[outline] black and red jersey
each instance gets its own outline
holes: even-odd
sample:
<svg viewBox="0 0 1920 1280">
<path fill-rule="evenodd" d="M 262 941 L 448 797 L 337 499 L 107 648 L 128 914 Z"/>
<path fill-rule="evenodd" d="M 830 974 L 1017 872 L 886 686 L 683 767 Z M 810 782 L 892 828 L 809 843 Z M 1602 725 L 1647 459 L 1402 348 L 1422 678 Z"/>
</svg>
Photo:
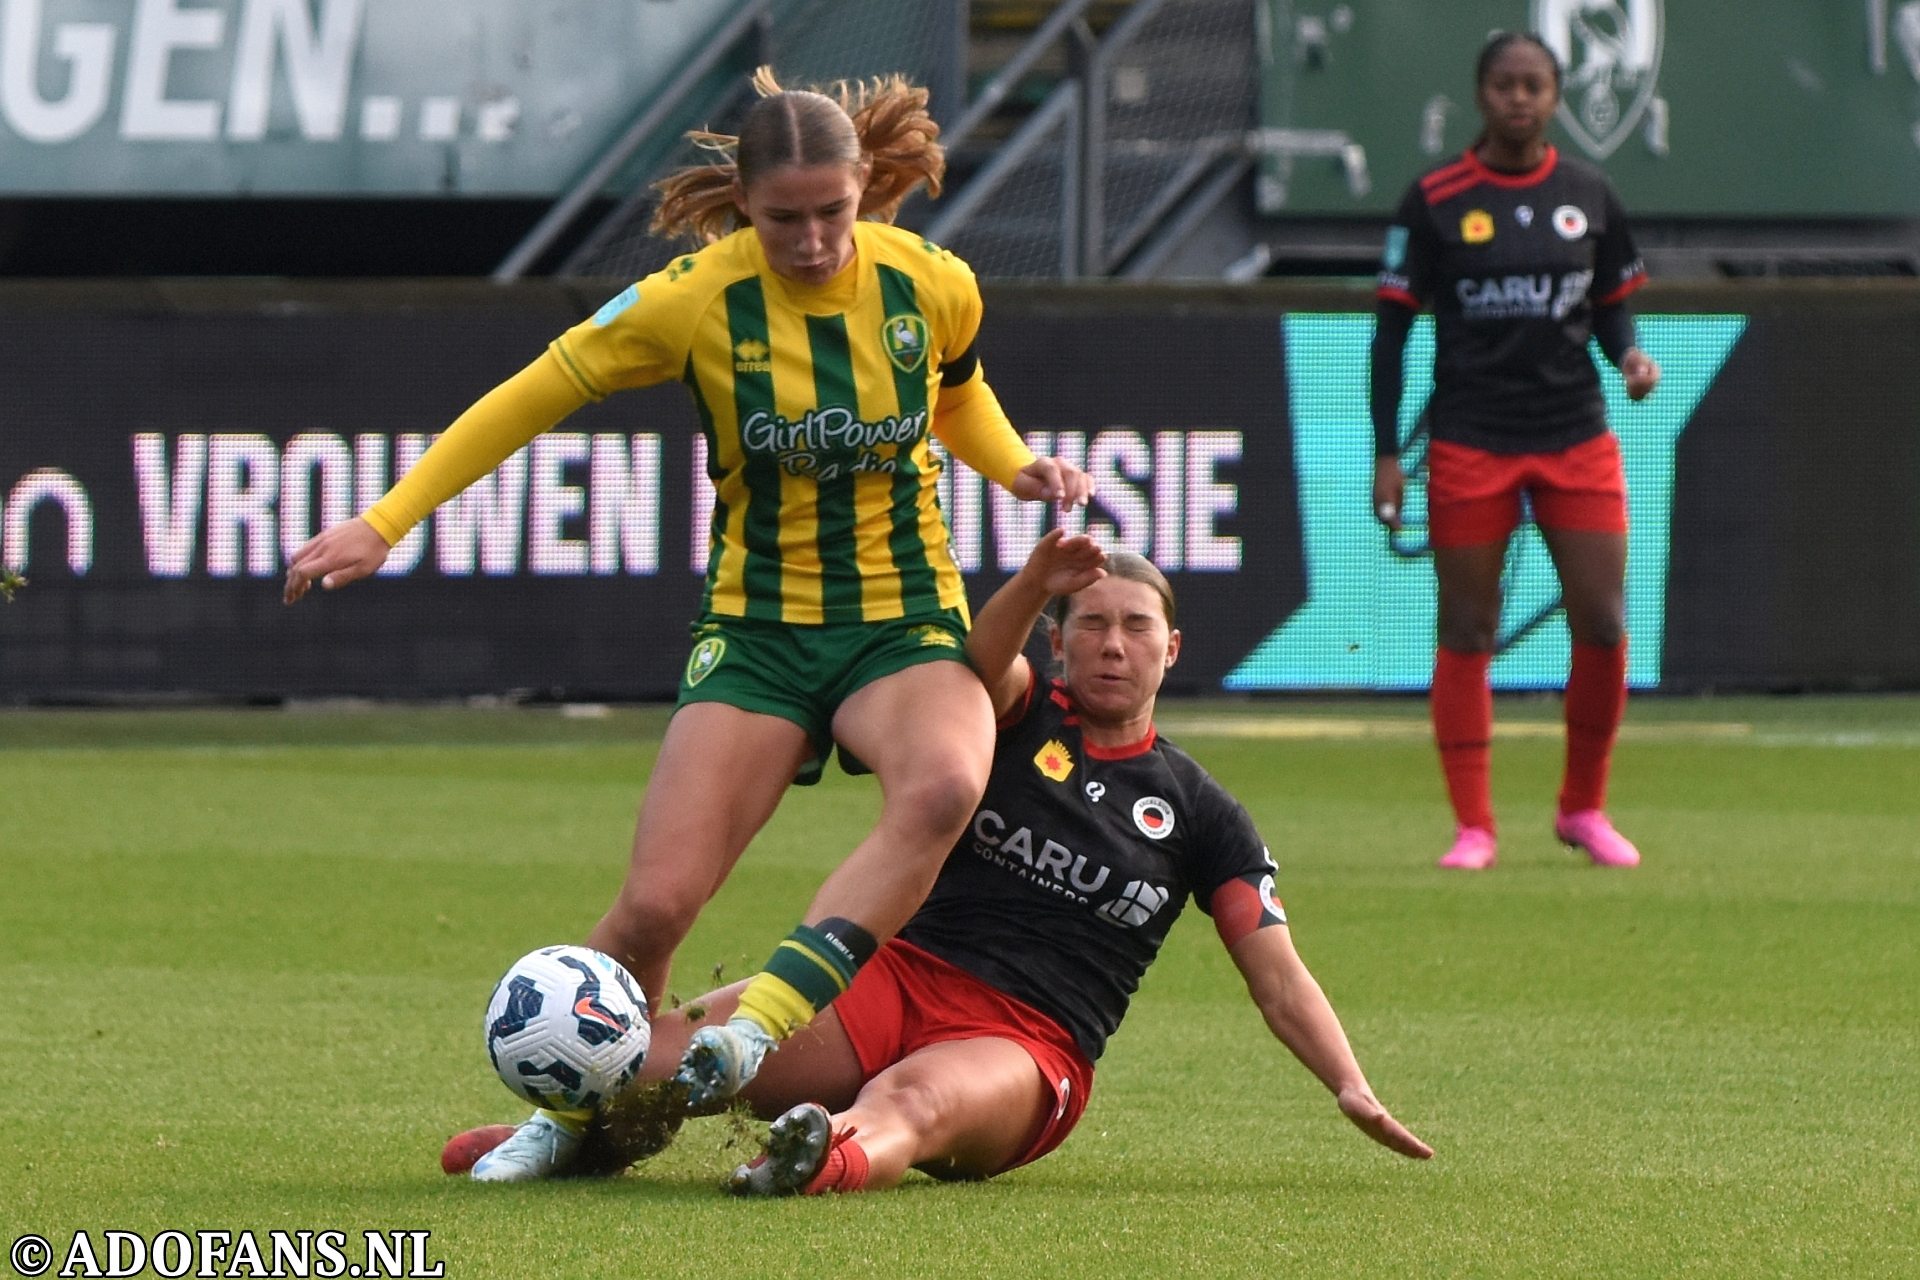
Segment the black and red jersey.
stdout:
<svg viewBox="0 0 1920 1280">
<path fill-rule="evenodd" d="M 1000 729 L 989 785 L 967 831 L 953 849 L 927 902 L 898 935 L 1052 1018 L 1070 1033 L 1090 1060 L 1097 1059 L 1189 896 L 1211 913 L 1221 886 L 1241 881 L 1220 903 L 1253 905 L 1265 923 L 1284 923 L 1284 914 L 1273 893 L 1274 865 L 1246 810 L 1190 756 L 1154 732 L 1130 748 L 1108 751 L 1086 744 L 1064 688 L 1034 683 L 1021 710 Z"/>
<path fill-rule="evenodd" d="M 1593 334 L 1593 307 L 1618 304 L 1647 279 L 1617 196 L 1600 170 L 1562 157 L 1549 145 L 1544 162 L 1525 174 L 1492 171 L 1472 152 L 1421 177 L 1409 188 L 1388 231 L 1376 296 L 1418 310 L 1431 306 L 1436 319 L 1435 387 L 1428 410 L 1432 437 L 1501 453 L 1548 452 L 1573 446 L 1606 430 L 1603 399 L 1588 343 Z"/>
</svg>

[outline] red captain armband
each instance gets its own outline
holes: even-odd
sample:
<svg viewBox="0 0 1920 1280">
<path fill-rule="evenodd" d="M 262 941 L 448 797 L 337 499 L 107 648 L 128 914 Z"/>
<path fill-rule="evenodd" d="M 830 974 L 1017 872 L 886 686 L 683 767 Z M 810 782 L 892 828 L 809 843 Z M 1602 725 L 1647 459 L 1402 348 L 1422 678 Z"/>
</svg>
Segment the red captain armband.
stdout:
<svg viewBox="0 0 1920 1280">
<path fill-rule="evenodd" d="M 1210 913 L 1223 944 L 1230 949 L 1242 939 L 1263 928 L 1288 923 L 1284 908 L 1274 893 L 1272 872 L 1262 871 L 1228 880 L 1215 890 L 1210 903 Z"/>
</svg>

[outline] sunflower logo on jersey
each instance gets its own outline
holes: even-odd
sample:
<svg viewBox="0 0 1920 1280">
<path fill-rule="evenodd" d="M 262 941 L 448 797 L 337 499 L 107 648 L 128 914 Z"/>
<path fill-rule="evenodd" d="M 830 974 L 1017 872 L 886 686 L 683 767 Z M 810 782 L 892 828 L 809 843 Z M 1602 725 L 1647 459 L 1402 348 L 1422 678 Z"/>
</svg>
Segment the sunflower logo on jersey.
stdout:
<svg viewBox="0 0 1920 1280">
<path fill-rule="evenodd" d="M 925 363 L 928 344 L 928 333 L 924 320 L 916 315 L 902 314 L 887 318 L 882 328 L 883 343 L 893 364 L 902 372 L 913 373 Z"/>
<path fill-rule="evenodd" d="M 770 348 L 765 342 L 752 338 L 747 338 L 736 344 L 734 350 L 736 372 L 759 373 L 771 373 Z"/>
<path fill-rule="evenodd" d="M 718 636 L 708 636 L 697 644 L 690 655 L 685 672 L 685 680 L 689 687 L 696 687 L 720 664 L 726 651 L 726 640 Z"/>
<path fill-rule="evenodd" d="M 1495 237 L 1495 223 L 1490 213 L 1481 209 L 1475 209 L 1464 215 L 1461 221 L 1461 233 L 1463 241 L 1470 245 L 1484 244 Z"/>
<path fill-rule="evenodd" d="M 1064 744 L 1055 739 L 1046 742 L 1035 755 L 1033 762 L 1040 773 L 1053 782 L 1064 782 L 1075 768 L 1075 763 Z"/>
</svg>

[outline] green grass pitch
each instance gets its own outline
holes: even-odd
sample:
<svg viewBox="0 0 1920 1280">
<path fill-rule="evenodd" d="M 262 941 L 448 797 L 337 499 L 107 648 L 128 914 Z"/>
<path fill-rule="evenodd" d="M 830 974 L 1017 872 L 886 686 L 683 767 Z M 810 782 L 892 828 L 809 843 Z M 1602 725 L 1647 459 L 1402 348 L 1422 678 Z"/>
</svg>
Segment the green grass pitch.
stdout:
<svg viewBox="0 0 1920 1280">
<path fill-rule="evenodd" d="M 455 1130 L 524 1113 L 487 1070 L 478 1027 L 491 983 L 524 950 L 585 935 L 621 879 L 635 804 L 664 719 L 658 710 L 570 720 L 551 711 L 13 712 L 0 720 L 0 1240 L 108 1230 L 426 1230 L 448 1276 L 1920 1276 L 1920 701 L 1890 699 L 1637 700 L 1617 758 L 1613 812 L 1648 860 L 1627 873 L 1588 869 L 1553 844 L 1547 827 L 1559 760 L 1551 700 L 1504 701 L 1494 769 L 1504 837 L 1500 867 L 1471 877 L 1433 869 L 1451 829 L 1417 702 L 1165 707 L 1162 722 L 1245 800 L 1275 851 L 1298 945 L 1339 1009 L 1379 1095 L 1439 1152 L 1422 1166 L 1373 1148 L 1265 1030 L 1203 917 L 1184 918 L 1104 1062 L 1086 1121 L 1054 1157 L 984 1185 L 940 1186 L 916 1176 L 897 1194 L 768 1203 L 730 1202 L 717 1183 L 745 1150 L 723 1120 L 698 1122 L 661 1158 L 620 1180 L 493 1189 L 439 1173 L 438 1147 Z M 755 968 L 877 809 L 876 788 L 832 771 L 824 786 L 794 792 L 684 947 L 674 982 L 683 996 Z"/>
</svg>

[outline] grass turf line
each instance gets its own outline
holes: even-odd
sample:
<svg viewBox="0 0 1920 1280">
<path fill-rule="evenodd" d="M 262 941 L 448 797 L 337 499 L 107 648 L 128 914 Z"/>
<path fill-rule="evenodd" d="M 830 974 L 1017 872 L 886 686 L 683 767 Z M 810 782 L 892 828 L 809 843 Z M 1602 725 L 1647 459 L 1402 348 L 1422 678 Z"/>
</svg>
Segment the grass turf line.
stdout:
<svg viewBox="0 0 1920 1280">
<path fill-rule="evenodd" d="M 1494 755 L 1503 862 L 1486 876 L 1449 876 L 1430 867 L 1450 831 L 1431 749 L 1417 740 L 1190 740 L 1189 747 L 1247 802 L 1277 855 L 1298 945 L 1332 996 L 1384 1101 L 1440 1150 L 1424 1167 L 1396 1160 L 1363 1140 L 1265 1031 L 1204 919 L 1189 911 L 1106 1058 L 1086 1121 L 1054 1157 L 983 1186 L 911 1184 L 896 1195 L 750 1205 L 724 1199 L 717 1181 L 746 1152 L 722 1120 L 690 1123 L 678 1145 L 634 1176 L 606 1183 L 487 1189 L 437 1172 L 438 1145 L 455 1130 L 522 1112 L 486 1068 L 478 1024 L 490 984 L 525 949 L 583 936 L 616 888 L 660 717 L 642 711 L 571 722 L 549 712 L 376 711 L 312 717 L 263 712 L 0 714 L 0 1054 L 10 1081 L 0 1134 L 0 1227 L 8 1236 L 122 1229 L 429 1229 L 450 1276 L 753 1274 L 934 1275 L 1915 1275 L 1920 1264 L 1920 750 L 1898 746 L 1770 746 L 1659 738 L 1620 749 L 1613 811 L 1649 861 L 1626 875 L 1581 867 L 1548 834 L 1559 747 L 1550 740 L 1502 740 Z M 877 809 L 873 783 L 831 773 L 821 788 L 794 791 L 684 947 L 675 984 L 684 996 L 757 964 Z M 1746 721 L 1790 742 L 1915 725 L 1910 699 L 1638 701 L 1633 718 Z M 1302 714 L 1383 716 L 1415 707 L 1311 703 Z M 1502 701 L 1502 718 L 1550 717 L 1551 703 Z"/>
</svg>

